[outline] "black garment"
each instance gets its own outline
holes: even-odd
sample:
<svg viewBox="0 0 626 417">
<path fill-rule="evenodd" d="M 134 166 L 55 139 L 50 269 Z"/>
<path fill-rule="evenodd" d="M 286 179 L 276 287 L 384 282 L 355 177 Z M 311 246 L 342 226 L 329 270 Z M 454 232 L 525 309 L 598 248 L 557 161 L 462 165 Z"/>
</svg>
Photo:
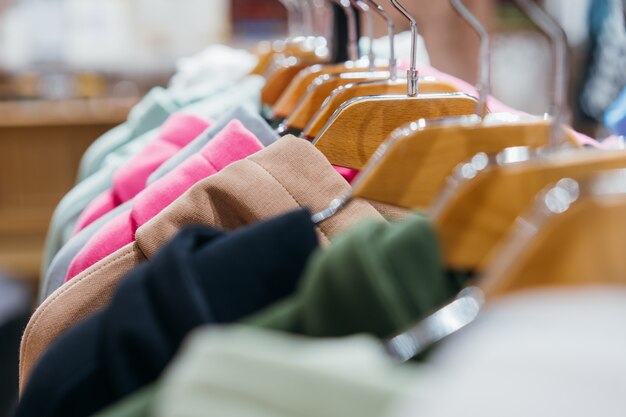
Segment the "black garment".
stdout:
<svg viewBox="0 0 626 417">
<path fill-rule="evenodd" d="M 31 311 L 32 300 L 23 283 L 5 276 L 0 271 L 0 417 L 6 417 L 11 415 L 17 402 L 18 392 L 18 365 L 20 340 L 28 321 Z"/>
<path fill-rule="evenodd" d="M 232 322 L 264 308 L 294 291 L 309 256 L 317 246 L 317 236 L 308 211 L 301 210 L 230 233 L 201 227 L 182 230 L 151 262 L 134 269 L 121 283 L 108 307 L 75 326 L 52 345 L 35 369 L 18 407 L 17 417 L 74 416 L 89 416 L 157 379 L 176 352 L 184 337 L 193 329 L 204 324 Z"/>
</svg>

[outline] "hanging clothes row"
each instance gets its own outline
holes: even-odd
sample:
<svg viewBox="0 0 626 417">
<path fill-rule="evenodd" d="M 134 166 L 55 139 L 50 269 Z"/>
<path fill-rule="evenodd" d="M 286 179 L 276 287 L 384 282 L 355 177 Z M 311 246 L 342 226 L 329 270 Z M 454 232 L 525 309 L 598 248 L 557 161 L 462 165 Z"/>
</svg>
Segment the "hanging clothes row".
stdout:
<svg viewBox="0 0 626 417">
<path fill-rule="evenodd" d="M 382 417 L 475 415 L 618 415 L 625 404 L 619 388 L 626 388 L 621 357 L 626 341 L 616 322 L 625 314 L 624 224 L 626 217 L 626 154 L 617 141 L 601 143 L 573 130 L 566 122 L 567 50 L 562 29 L 532 0 L 517 0 L 518 5 L 550 39 L 554 53 L 551 116 L 532 116 L 506 106 L 490 95 L 490 45 L 488 32 L 460 0 L 450 2 L 481 39 L 480 80 L 477 88 L 429 66 L 415 18 L 400 1 L 333 0 L 334 11 L 344 13 L 347 59 L 333 62 L 338 39 L 323 33 L 328 1 L 284 1 L 291 18 L 291 38 L 261 44 L 254 53 L 217 46 L 186 60 L 168 88 L 154 88 L 131 112 L 126 122 L 96 140 L 82 158 L 76 186 L 60 201 L 50 224 L 40 290 L 40 304 L 27 325 L 21 345 L 20 376 L 21 399 L 16 416 L 361 416 Z M 368 32 L 372 18 L 385 21 L 389 36 L 374 41 Z M 411 32 L 396 36 L 391 10 L 409 21 Z M 398 37 L 408 41 L 409 48 L 399 47 Z M 400 49 L 411 50 L 408 58 L 397 54 Z"/>
</svg>

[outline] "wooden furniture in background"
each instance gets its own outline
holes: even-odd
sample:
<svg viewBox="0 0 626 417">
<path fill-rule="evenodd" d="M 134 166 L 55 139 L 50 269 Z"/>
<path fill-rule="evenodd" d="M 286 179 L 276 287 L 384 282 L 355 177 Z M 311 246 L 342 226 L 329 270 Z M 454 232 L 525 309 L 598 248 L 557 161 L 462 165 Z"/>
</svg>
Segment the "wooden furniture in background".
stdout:
<svg viewBox="0 0 626 417">
<path fill-rule="evenodd" d="M 136 99 L 113 100 L 109 99 L 91 99 L 87 100 L 8 102 L 0 102 L 0 268 L 35 282 L 39 277 L 43 246 L 51 216 L 57 203 L 74 185 L 79 161 L 85 150 L 98 136 L 125 120 L 130 107 L 135 103 Z"/>
</svg>

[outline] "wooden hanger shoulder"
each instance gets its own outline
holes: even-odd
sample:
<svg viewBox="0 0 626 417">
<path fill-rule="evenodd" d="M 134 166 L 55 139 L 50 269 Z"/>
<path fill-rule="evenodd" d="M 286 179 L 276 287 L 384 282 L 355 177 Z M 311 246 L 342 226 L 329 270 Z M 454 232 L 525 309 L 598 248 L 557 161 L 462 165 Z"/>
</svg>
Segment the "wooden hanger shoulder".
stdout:
<svg viewBox="0 0 626 417">
<path fill-rule="evenodd" d="M 476 108 L 476 99 L 468 95 L 460 94 L 435 94 L 421 95 L 414 97 L 388 95 L 384 96 L 357 97 L 341 105 L 313 143 L 327 157 L 332 164 L 354 169 L 361 169 L 374 153 L 382 142 L 396 129 L 419 119 L 428 119 L 452 116 L 459 116 L 473 114 Z"/>
<path fill-rule="evenodd" d="M 328 75 L 320 76 L 309 86 L 308 91 L 291 114 L 282 114 L 278 111 L 274 114 L 278 118 L 285 118 L 287 127 L 291 129 L 302 131 L 317 112 L 322 106 L 324 102 L 332 93 L 336 89 L 344 85 L 376 79 L 381 80 L 386 76 L 379 76 L 363 74 L 361 77 L 346 77 L 342 74 Z"/>
<path fill-rule="evenodd" d="M 524 146 L 535 148 L 548 145 L 552 128 L 547 120 L 523 123 L 512 123 L 495 126 L 476 125 L 472 126 L 437 126 L 422 130 L 418 130 L 408 135 L 400 135 L 387 144 L 384 153 L 371 162 L 354 184 L 354 194 L 359 197 L 390 204 L 409 209 L 419 208 L 427 210 L 444 186 L 447 178 L 458 164 L 467 160 L 480 152 L 496 153 L 507 147 Z"/>
<path fill-rule="evenodd" d="M 296 75 L 302 70 L 306 68 L 309 64 L 302 62 L 301 62 L 287 66 L 282 66 L 278 68 L 270 74 L 267 77 L 266 83 L 261 92 L 261 102 L 267 106 L 271 106 L 276 103 L 285 89 Z"/>
<path fill-rule="evenodd" d="M 258 59 L 257 65 L 251 72 L 252 75 L 260 75 L 264 76 L 277 56 L 284 55 L 288 55 L 311 61 L 316 59 L 316 53 L 305 41 L 305 39 L 299 39 L 285 42 L 284 40 L 277 43 L 281 45 L 278 47 L 272 42 L 268 41 L 260 42 L 257 46 L 254 52 Z"/>
<path fill-rule="evenodd" d="M 489 255 L 511 229 L 517 217 L 530 207 L 536 195 L 550 184 L 564 178 L 575 178 L 591 174 L 598 171 L 626 168 L 626 151 L 582 151 L 582 150 L 518 163 L 492 166 L 464 180 L 462 171 L 443 194 L 446 200 L 438 203 L 438 209 L 432 214 L 443 246 L 447 265 L 453 269 L 481 271 L 485 269 Z"/>
<path fill-rule="evenodd" d="M 382 95 L 399 95 L 405 93 L 407 90 L 406 80 L 391 81 L 386 80 L 362 83 L 351 83 L 336 89 L 328 96 L 315 113 L 309 120 L 303 131 L 303 137 L 310 139 L 317 137 L 325 125 L 339 107 L 350 100 L 358 97 Z M 429 78 L 419 81 L 420 94 L 447 93 L 451 93 L 458 92 L 455 87 L 448 83 Z"/>
<path fill-rule="evenodd" d="M 530 219 L 530 226 L 534 231 L 530 233 L 529 224 L 520 221 L 508 237 L 506 242 L 493 253 L 489 269 L 479 283 L 490 301 L 511 293 L 538 288 L 546 288 L 564 286 L 626 284 L 626 262 L 624 262 L 626 217 L 626 196 L 606 196 L 585 197 L 572 204 L 561 214 L 553 214 L 543 218 Z M 542 211 L 546 212 L 545 202 L 541 201 L 537 204 L 543 206 Z"/>
<path fill-rule="evenodd" d="M 256 54 L 258 59 L 257 65 L 255 67 L 250 73 L 252 75 L 264 75 L 270 66 L 275 54 L 270 50 L 268 51 L 261 51 Z"/>
<path fill-rule="evenodd" d="M 294 112 L 300 101 L 307 93 L 309 87 L 318 76 L 325 75 L 335 75 L 343 73 L 356 72 L 361 72 L 367 69 L 363 62 L 347 62 L 347 63 L 323 65 L 319 65 L 303 70 L 291 81 L 275 103 L 274 110 L 274 118 L 285 118 Z M 381 67 L 376 69 L 382 71 L 388 69 L 387 67 Z"/>
</svg>

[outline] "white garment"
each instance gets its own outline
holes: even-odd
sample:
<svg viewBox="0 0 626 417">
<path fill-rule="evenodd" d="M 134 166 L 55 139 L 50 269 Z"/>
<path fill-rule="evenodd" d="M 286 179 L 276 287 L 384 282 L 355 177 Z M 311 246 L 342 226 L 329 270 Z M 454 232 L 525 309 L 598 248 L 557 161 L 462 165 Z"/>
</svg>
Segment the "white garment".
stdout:
<svg viewBox="0 0 626 417">
<path fill-rule="evenodd" d="M 411 35 L 410 31 L 406 31 L 397 34 L 394 39 L 396 57 L 399 61 L 401 60 L 406 61 L 410 59 L 411 55 Z M 374 54 L 377 59 L 388 59 L 390 54 L 390 44 L 388 36 L 375 39 L 374 44 Z M 418 36 L 417 59 L 418 64 L 430 65 L 429 55 L 423 38 Z M 369 38 L 363 36 L 360 40 L 360 47 L 361 53 L 366 55 L 369 50 Z"/>
<path fill-rule="evenodd" d="M 241 79 L 251 72 L 256 66 L 258 62 L 257 56 L 249 52 L 242 49 L 235 49 L 224 45 L 216 44 L 208 47 L 195 55 L 179 59 L 176 65 L 176 73 L 170 81 L 170 87 L 177 89 L 187 89 L 205 83 L 209 80 L 223 79 L 225 82 Z"/>
<path fill-rule="evenodd" d="M 527 293 L 509 298 L 489 307 L 478 320 L 465 330 L 447 341 L 424 368 L 422 376 L 411 389 L 411 394 L 398 403 L 388 417 L 456 417 L 465 415 L 485 417 L 587 417 L 591 416 L 614 417 L 626 415 L 626 331 L 623 326 L 626 316 L 626 287 L 598 287 L 569 289 Z"/>
<path fill-rule="evenodd" d="M 236 49 L 223 45 L 212 45 L 195 55 L 179 59 L 176 66 L 176 73 L 170 81 L 170 87 L 177 89 L 185 89 L 204 83 L 208 80 L 222 79 L 228 81 L 241 79 L 255 68 L 258 62 L 257 56 L 242 49 Z M 410 59 L 411 43 L 411 35 L 409 31 L 400 33 L 395 36 L 395 48 L 397 60 L 406 60 Z M 374 39 L 374 50 L 376 58 L 383 59 L 388 59 L 390 54 L 390 45 L 388 37 Z M 420 35 L 418 42 L 418 63 L 426 65 L 430 64 L 429 56 L 423 39 Z M 366 54 L 369 49 L 369 38 L 361 37 L 360 44 L 362 53 Z"/>
<path fill-rule="evenodd" d="M 413 376 L 412 367 L 398 365 L 388 357 L 378 340 L 367 336 L 356 336 L 338 339 L 311 339 L 258 329 L 234 326 L 230 328 L 209 327 L 197 331 L 189 339 L 162 379 L 153 408 L 153 417 L 199 417 L 208 416 L 231 417 L 335 417 L 343 416 L 378 417 L 382 415 L 399 393 L 405 392 Z"/>
</svg>

